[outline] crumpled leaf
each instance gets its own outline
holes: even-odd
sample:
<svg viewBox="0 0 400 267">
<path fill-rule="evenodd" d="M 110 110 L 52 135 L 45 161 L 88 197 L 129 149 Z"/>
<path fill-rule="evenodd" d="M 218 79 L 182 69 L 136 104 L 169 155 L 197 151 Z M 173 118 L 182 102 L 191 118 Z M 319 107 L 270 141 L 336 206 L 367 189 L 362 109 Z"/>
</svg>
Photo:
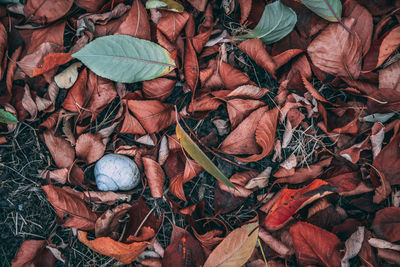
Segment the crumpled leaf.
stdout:
<svg viewBox="0 0 400 267">
<path fill-rule="evenodd" d="M 204 267 L 219 266 L 241 266 L 245 264 L 252 254 L 256 244 L 258 237 L 258 218 L 256 218 L 255 221 L 251 221 L 243 226 L 232 231 L 211 253 L 204 264 Z"/>
<path fill-rule="evenodd" d="M 120 205 L 119 205 L 112 209 L 110 209 L 105 212 L 96 220 L 95 227 L 95 233 L 96 237 L 103 237 L 111 235 L 112 238 L 117 239 L 119 234 L 117 233 L 119 232 L 120 220 L 132 206 L 130 204 L 124 203 Z"/>
<path fill-rule="evenodd" d="M 293 29 L 297 21 L 297 16 L 295 12 L 290 8 L 286 6 L 279 1 L 277 1 L 270 4 L 266 5 L 264 11 L 260 20 L 256 27 L 251 31 L 247 34 L 235 37 L 238 39 L 246 39 L 257 38 L 262 39 L 263 43 L 270 44 L 276 42 L 280 40 L 290 33 Z"/>
<path fill-rule="evenodd" d="M 357 255 L 361 249 L 364 239 L 364 237 L 365 227 L 358 227 L 356 231 L 351 235 L 349 239 L 347 239 L 345 243 L 346 249 L 345 255 L 343 257 L 341 261 L 341 266 L 343 267 L 347 267 L 351 266 L 349 260 Z"/>
<path fill-rule="evenodd" d="M 263 225 L 267 230 L 273 231 L 281 228 L 290 220 L 295 213 L 306 205 L 326 195 L 330 194 L 334 192 L 334 188 L 328 185 L 328 183 L 324 181 L 319 179 L 315 179 L 314 181 L 305 187 L 298 189 L 283 189 L 279 196 L 273 204 L 264 220 Z"/>
<path fill-rule="evenodd" d="M 329 21 L 333 22 L 337 22 L 341 17 L 342 9 L 342 5 L 340 0 L 300 0 L 305 6 L 318 15 L 323 18 Z M 333 10 L 335 14 L 332 13 Z"/>
<path fill-rule="evenodd" d="M 332 233 L 308 223 L 302 222 L 298 222 L 290 228 L 290 232 L 292 239 L 297 261 L 299 264 L 308 265 L 318 265 L 332 267 L 340 266 L 341 258 L 339 249 L 340 241 L 337 236 Z"/>
<path fill-rule="evenodd" d="M 165 75 L 175 68 L 175 64 L 168 51 L 156 44 L 146 40 L 140 39 L 126 35 L 113 35 L 97 38 L 88 44 L 80 50 L 71 56 L 78 59 L 99 76 L 118 82 L 132 83 L 140 81 L 149 80 Z"/>
<path fill-rule="evenodd" d="M 82 65 L 83 64 L 78 62 L 71 65 L 63 71 L 55 76 L 54 79 L 55 82 L 59 88 L 63 88 L 67 89 L 72 87 L 76 81 L 78 77 L 78 68 L 82 66 Z"/>
</svg>

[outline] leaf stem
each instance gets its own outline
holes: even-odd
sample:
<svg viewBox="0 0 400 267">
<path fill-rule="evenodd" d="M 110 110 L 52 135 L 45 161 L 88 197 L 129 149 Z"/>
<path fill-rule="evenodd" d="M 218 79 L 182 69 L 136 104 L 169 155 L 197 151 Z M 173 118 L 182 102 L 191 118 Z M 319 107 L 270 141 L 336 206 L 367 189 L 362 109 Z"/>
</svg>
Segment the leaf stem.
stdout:
<svg viewBox="0 0 400 267">
<path fill-rule="evenodd" d="M 355 35 L 343 22 L 334 11 L 332 7 L 327 0 L 323 0 L 330 10 L 339 23 L 343 26 L 345 30 L 349 32 L 351 35 Z"/>
</svg>

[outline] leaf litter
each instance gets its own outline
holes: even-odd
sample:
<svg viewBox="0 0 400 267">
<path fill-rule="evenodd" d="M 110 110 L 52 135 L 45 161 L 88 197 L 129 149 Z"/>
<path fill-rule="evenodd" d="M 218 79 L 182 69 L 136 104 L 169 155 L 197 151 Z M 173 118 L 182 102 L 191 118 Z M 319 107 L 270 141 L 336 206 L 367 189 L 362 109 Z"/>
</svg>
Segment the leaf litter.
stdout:
<svg viewBox="0 0 400 267">
<path fill-rule="evenodd" d="M 13 266 L 93 265 L 98 266 L 123 263 L 138 266 L 288 266 L 307 265 L 330 266 L 387 266 L 399 263 L 400 224 L 398 195 L 400 182 L 399 61 L 399 4 L 383 1 L 379 3 L 360 0 L 243 1 L 239 0 L 165 1 L 142 0 L 94 1 L 89 0 L 49 1 L 28 0 L 25 4 L 7 2 L 0 5 L 0 76 L 3 86 L 0 94 L 1 214 L 4 224 L 1 229 L 3 244 L 2 249 L 4 261 Z M 94 166 L 101 157 L 111 153 L 122 154 L 131 158 L 139 168 L 141 183 L 130 191 L 104 192 L 98 191 L 93 174 Z"/>
</svg>

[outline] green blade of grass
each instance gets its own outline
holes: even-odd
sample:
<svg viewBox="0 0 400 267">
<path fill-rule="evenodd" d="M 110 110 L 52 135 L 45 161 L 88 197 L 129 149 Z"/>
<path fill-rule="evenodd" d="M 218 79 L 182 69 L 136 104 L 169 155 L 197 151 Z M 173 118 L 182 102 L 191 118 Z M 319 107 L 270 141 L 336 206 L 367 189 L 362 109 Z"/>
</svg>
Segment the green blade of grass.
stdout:
<svg viewBox="0 0 400 267">
<path fill-rule="evenodd" d="M 231 188 L 236 189 L 236 188 L 231 182 L 214 164 L 207 156 L 190 137 L 183 129 L 177 120 L 176 130 L 176 134 L 178 138 L 181 145 L 184 149 L 191 157 L 191 158 L 205 169 L 209 173 L 218 180 L 226 185 Z"/>
</svg>

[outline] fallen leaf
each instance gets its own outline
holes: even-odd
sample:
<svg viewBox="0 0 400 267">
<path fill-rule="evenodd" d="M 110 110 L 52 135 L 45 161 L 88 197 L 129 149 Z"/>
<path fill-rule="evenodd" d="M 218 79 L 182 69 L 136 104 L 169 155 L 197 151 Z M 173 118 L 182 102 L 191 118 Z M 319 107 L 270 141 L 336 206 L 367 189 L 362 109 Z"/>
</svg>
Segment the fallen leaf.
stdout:
<svg viewBox="0 0 400 267">
<path fill-rule="evenodd" d="M 338 23 L 334 23 L 327 26 L 312 42 L 308 47 L 307 51 L 312 61 L 312 63 L 322 70 L 333 75 L 341 76 L 356 79 L 359 77 L 361 71 L 362 49 L 360 40 L 356 35 L 352 35 Z M 346 18 L 342 21 L 347 27 L 352 28 L 355 22 L 354 18 Z"/>
<path fill-rule="evenodd" d="M 35 23 L 44 24 L 50 23 L 57 20 L 63 16 L 69 11 L 73 4 L 74 0 L 58 0 L 54 1 L 50 0 L 30 0 L 25 3 L 24 9 L 24 13 L 27 20 Z"/>
<path fill-rule="evenodd" d="M 101 215 L 96 221 L 95 226 L 95 234 L 97 238 L 100 237 L 105 237 L 111 235 L 112 238 L 117 239 L 118 239 L 119 235 L 118 231 L 119 233 L 120 220 L 128 211 L 132 206 L 126 203 L 122 203 L 124 204 L 119 205 L 112 209 L 108 210 Z"/>
<path fill-rule="evenodd" d="M 140 0 L 134 0 L 132 4 L 131 8 L 127 16 L 124 21 L 121 22 L 119 26 L 115 33 L 116 34 L 125 35 L 129 35 L 133 37 L 136 37 L 141 39 L 150 40 L 150 25 L 148 15 L 145 9 L 142 4 Z"/>
<path fill-rule="evenodd" d="M 378 257 L 383 259 L 388 262 L 395 265 L 400 265 L 400 253 L 396 251 L 388 249 L 381 249 L 379 248 L 377 249 L 378 253 Z"/>
<path fill-rule="evenodd" d="M 46 247 L 48 242 L 45 240 L 25 240 L 20 246 L 16 255 L 12 261 L 11 264 L 12 267 L 25 266 L 54 266 L 56 259 L 50 251 Z"/>
<path fill-rule="evenodd" d="M 226 102 L 228 114 L 229 116 L 229 120 L 231 124 L 231 128 L 234 129 L 252 112 L 256 109 L 257 109 L 265 105 L 264 101 L 247 99 L 234 98 L 234 99 L 229 100 Z"/>
<path fill-rule="evenodd" d="M 145 173 L 148 181 L 151 192 L 152 197 L 155 198 L 161 198 L 163 195 L 164 190 L 163 189 L 164 184 L 165 180 L 165 176 L 164 172 L 158 162 L 157 162 L 152 159 L 147 157 L 143 157 L 142 159 Z"/>
<path fill-rule="evenodd" d="M 400 207 L 387 207 L 378 211 L 375 216 L 374 220 L 372 224 L 372 228 L 377 235 L 377 236 L 382 238 L 391 242 L 396 242 L 400 240 Z"/>
<path fill-rule="evenodd" d="M 400 251 L 400 245 L 397 245 L 381 239 L 374 238 L 370 238 L 369 240 L 368 238 L 368 243 L 372 246 L 377 248 L 388 249 L 399 251 Z"/>
<path fill-rule="evenodd" d="M 85 230 L 95 230 L 95 223 L 97 219 L 97 215 L 89 209 L 86 205 L 84 201 L 76 196 L 69 193 L 62 188 L 51 185 L 42 186 L 42 188 L 45 192 L 49 201 L 53 206 L 58 216 L 60 224 L 66 227 L 70 227 Z"/>
<path fill-rule="evenodd" d="M 298 222 L 290 228 L 290 232 L 292 239 L 297 261 L 301 264 L 306 265 L 311 265 L 336 266 L 340 266 L 341 262 L 340 250 L 340 241 L 337 236 L 325 230 L 310 224 L 303 222 Z"/>
<path fill-rule="evenodd" d="M 82 66 L 82 64 L 78 62 L 71 65 L 63 71 L 55 76 L 54 79 L 55 82 L 59 88 L 63 88 L 68 89 L 72 87 L 76 81 L 78 77 L 78 68 Z"/>
<path fill-rule="evenodd" d="M 241 227 L 234 230 L 229 234 L 227 236 L 211 253 L 204 264 L 204 267 L 217 266 L 241 266 L 245 264 L 252 254 L 256 244 L 258 236 L 258 228 L 259 226 L 258 221 L 258 217 L 254 220 L 249 222 Z"/>
<path fill-rule="evenodd" d="M 41 75 L 42 74 L 52 69 L 64 64 L 68 62 L 72 59 L 71 54 L 72 53 L 53 53 L 47 55 L 43 57 L 43 61 L 38 63 L 33 71 L 33 76 Z"/>
<path fill-rule="evenodd" d="M 351 266 L 349 260 L 355 257 L 360 252 L 364 238 L 365 227 L 358 227 L 356 232 L 355 232 L 351 235 L 349 239 L 346 240 L 345 245 L 346 249 L 345 254 L 342 259 L 341 262 L 341 266 L 343 267 L 347 267 Z"/>
<path fill-rule="evenodd" d="M 219 73 L 224 85 L 228 89 L 232 90 L 242 85 L 249 84 L 250 80 L 248 76 L 244 73 L 228 64 L 223 61 L 219 63 Z"/>
<path fill-rule="evenodd" d="M 259 232 L 258 234 L 260 239 L 273 250 L 279 254 L 281 256 L 285 258 L 293 254 L 293 250 L 292 250 L 279 240 L 277 239 L 269 233 L 262 228 L 259 228 Z"/>
<path fill-rule="evenodd" d="M 326 195 L 333 193 L 333 188 L 329 186 L 327 182 L 319 179 L 315 179 L 314 181 L 305 187 L 298 189 L 284 189 L 279 196 L 275 201 L 272 206 L 269 210 L 262 225 L 269 231 L 274 231 L 283 227 L 292 217 L 298 211 L 306 205 Z"/>
<path fill-rule="evenodd" d="M 327 0 L 323 1 L 315 0 L 300 0 L 301 4 L 302 3 L 308 8 L 319 16 L 331 22 L 337 22 L 341 19 L 342 9 L 342 5 L 340 0 Z"/>
<path fill-rule="evenodd" d="M 379 87 L 380 89 L 387 88 L 393 89 L 397 91 L 400 91 L 400 60 L 383 69 L 379 71 Z"/>
<path fill-rule="evenodd" d="M 46 145 L 50 152 L 57 167 L 62 168 L 68 168 L 73 164 L 75 157 L 75 151 L 69 142 L 64 139 L 61 137 L 56 137 L 52 131 L 48 130 L 43 132 L 44 140 L 46 144 Z"/>
<path fill-rule="evenodd" d="M 76 146 L 75 148 L 77 157 L 83 160 L 88 164 L 94 163 L 104 155 L 105 149 L 106 148 L 102 140 L 103 137 L 98 133 L 95 134 L 91 133 L 87 133 L 80 135 L 78 139 L 77 138 Z"/>
<path fill-rule="evenodd" d="M 384 35 L 379 39 L 374 42 L 366 55 L 365 55 L 363 63 L 363 72 L 369 72 L 373 70 L 382 65 L 387 58 L 397 49 L 400 44 L 400 26 L 396 26 L 390 30 Z"/>
<path fill-rule="evenodd" d="M 171 236 L 171 240 L 169 246 L 165 250 L 164 255 L 162 261 L 162 266 L 202 266 L 205 260 L 205 256 L 199 241 L 195 239 L 192 235 L 185 230 L 174 225 Z"/>
</svg>

